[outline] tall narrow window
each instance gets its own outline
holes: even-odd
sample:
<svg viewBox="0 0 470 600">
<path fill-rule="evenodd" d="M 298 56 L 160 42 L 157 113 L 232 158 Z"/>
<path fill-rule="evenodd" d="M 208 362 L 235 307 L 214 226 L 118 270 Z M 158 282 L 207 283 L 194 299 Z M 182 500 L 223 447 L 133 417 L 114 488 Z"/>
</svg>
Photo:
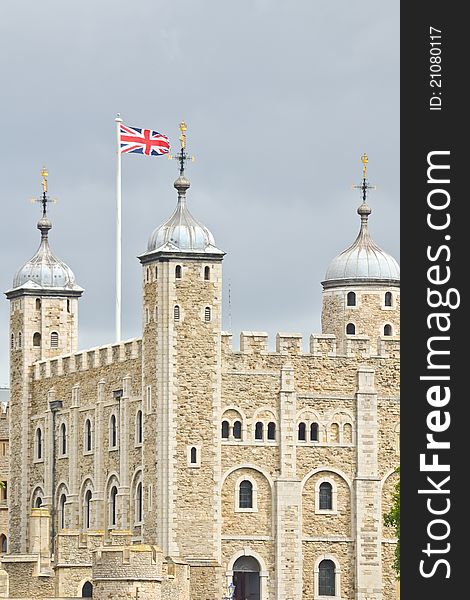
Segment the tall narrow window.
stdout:
<svg viewBox="0 0 470 600">
<path fill-rule="evenodd" d="M 225 421 L 222 421 L 221 431 L 221 435 L 222 439 L 228 439 L 229 435 L 229 423 L 227 420 L 223 420 Z"/>
<path fill-rule="evenodd" d="M 356 294 L 353 292 L 348 292 L 347 297 L 347 306 L 356 306 Z"/>
<path fill-rule="evenodd" d="M 190 454 L 190 463 L 193 464 L 197 464 L 197 448 L 195 447 L 191 447 Z"/>
<path fill-rule="evenodd" d="M 143 433 L 142 412 L 141 410 L 138 410 L 136 416 L 136 444 L 142 444 Z"/>
<path fill-rule="evenodd" d="M 332 560 L 324 560 L 319 563 L 318 586 L 318 594 L 321 596 L 336 596 L 335 573 L 335 566 Z"/>
<path fill-rule="evenodd" d="M 39 427 L 36 431 L 36 458 L 39 460 L 43 458 L 43 448 L 42 431 Z"/>
<path fill-rule="evenodd" d="M 257 422 L 255 426 L 255 439 L 258 440 L 262 440 L 263 438 L 263 423 L 261 422 Z"/>
<path fill-rule="evenodd" d="M 351 335 L 355 335 L 355 325 L 352 323 L 348 323 L 346 327 L 346 334 Z"/>
<path fill-rule="evenodd" d="M 142 519 L 143 504 L 142 483 L 143 482 L 139 482 L 137 485 L 136 490 L 135 505 L 136 523 L 141 523 Z"/>
<path fill-rule="evenodd" d="M 268 440 L 275 440 L 276 434 L 276 424 L 273 422 L 269 422 L 268 425 L 267 436 Z"/>
<path fill-rule="evenodd" d="M 298 426 L 298 440 L 301 441 L 305 441 L 306 439 L 306 425 L 304 422 L 300 422 Z"/>
<path fill-rule="evenodd" d="M 180 319 L 180 307 L 177 305 L 175 305 L 174 308 L 174 320 L 178 322 Z"/>
<path fill-rule="evenodd" d="M 117 445 L 117 429 L 116 416 L 112 414 L 110 421 L 110 447 L 114 449 Z"/>
<path fill-rule="evenodd" d="M 158 266 L 155 266 L 155 280 L 157 280 L 158 276 Z"/>
<path fill-rule="evenodd" d="M 392 305 L 392 293 L 390 292 L 386 292 L 385 295 L 385 306 L 391 307 Z"/>
<path fill-rule="evenodd" d="M 91 506 L 92 494 L 91 490 L 87 490 L 85 495 L 84 516 L 84 525 L 86 529 L 89 529 L 91 525 Z"/>
<path fill-rule="evenodd" d="M 210 279 L 210 268 L 209 266 L 205 266 L 204 271 L 204 280 L 209 281 Z"/>
<path fill-rule="evenodd" d="M 58 332 L 54 332 L 51 332 L 50 338 L 50 342 L 51 348 L 58 348 L 59 344 L 59 336 Z"/>
<path fill-rule="evenodd" d="M 390 324 L 386 324 L 384 327 L 384 336 L 391 336 L 392 334 L 392 328 Z"/>
<path fill-rule="evenodd" d="M 21 348 L 22 346 L 22 334 L 20 331 L 18 334 L 18 347 Z"/>
<path fill-rule="evenodd" d="M 2 553 L 7 553 L 7 538 L 3 533 L 0 537 L 1 554 Z"/>
<path fill-rule="evenodd" d="M 205 307 L 204 314 L 204 318 L 206 322 L 210 322 L 211 320 L 211 308 L 209 307 Z"/>
<path fill-rule="evenodd" d="M 61 494 L 59 502 L 59 528 L 64 530 L 65 526 L 65 512 L 66 496 L 65 494 Z"/>
<path fill-rule="evenodd" d="M 87 419 L 85 423 L 85 441 L 84 439 L 85 444 L 84 444 L 86 453 L 87 452 L 91 452 L 92 450 L 92 428 L 90 419 Z"/>
<path fill-rule="evenodd" d="M 41 345 L 41 335 L 39 332 L 35 332 L 33 335 L 33 346 L 36 347 L 40 347 Z"/>
<path fill-rule="evenodd" d="M 253 485 L 249 480 L 244 480 L 240 483 L 239 490 L 239 508 L 253 508 Z"/>
<path fill-rule="evenodd" d="M 332 497 L 332 487 L 331 483 L 327 482 L 321 482 L 319 489 L 319 510 L 332 510 L 332 504 L 333 506 Z"/>
<path fill-rule="evenodd" d="M 177 279 L 181 279 L 182 275 L 182 269 L 181 265 L 177 265 L 175 268 L 175 278 Z"/>
<path fill-rule="evenodd" d="M 70 313 L 71 311 L 71 303 L 70 299 L 67 299 L 67 303 L 66 305 L 67 309 L 67 313 Z"/>
<path fill-rule="evenodd" d="M 238 421 L 238 420 L 234 422 L 233 427 L 233 437 L 238 440 L 241 440 L 242 434 L 242 432 L 241 421 Z"/>
<path fill-rule="evenodd" d="M 66 455 L 67 453 L 67 435 L 66 426 L 63 422 L 60 428 L 60 449 L 61 455 Z"/>
<path fill-rule="evenodd" d="M 116 486 L 111 487 L 110 496 L 110 513 L 109 517 L 110 525 L 114 526 L 115 524 L 116 526 L 117 504 L 117 495 L 118 491 Z"/>
<path fill-rule="evenodd" d="M 147 267 L 146 272 L 146 281 L 149 282 L 150 280 L 150 269 L 151 268 Z"/>
<path fill-rule="evenodd" d="M 41 299 L 37 298 L 35 302 L 36 310 L 40 310 L 41 308 Z"/>
<path fill-rule="evenodd" d="M 310 428 L 310 441 L 318 441 L 318 423 L 311 423 Z"/>
</svg>

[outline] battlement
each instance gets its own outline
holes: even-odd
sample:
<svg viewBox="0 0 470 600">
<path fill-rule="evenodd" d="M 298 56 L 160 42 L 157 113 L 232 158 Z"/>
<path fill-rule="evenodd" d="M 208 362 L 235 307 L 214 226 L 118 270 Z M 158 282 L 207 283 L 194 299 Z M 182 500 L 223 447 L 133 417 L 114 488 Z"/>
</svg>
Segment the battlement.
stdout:
<svg viewBox="0 0 470 600">
<path fill-rule="evenodd" d="M 326 358 L 343 357 L 367 358 L 373 356 L 384 358 L 399 358 L 399 336 L 386 336 L 377 338 L 376 343 L 377 351 L 372 352 L 373 345 L 369 336 L 348 336 L 343 344 L 337 344 L 337 339 L 335 335 L 327 334 L 311 334 L 309 340 L 309 352 L 304 352 L 304 342 L 302 334 L 296 333 L 276 333 L 275 352 L 268 351 L 269 337 L 266 332 L 248 331 L 241 331 L 239 350 L 233 348 L 233 335 L 229 332 L 221 332 L 221 339 L 222 351 L 227 354 L 234 353 L 249 355 L 313 356 Z"/>
<path fill-rule="evenodd" d="M 97 347 L 81 351 L 77 353 L 64 355 L 44 360 L 38 361 L 33 364 L 33 374 L 34 380 L 39 380 L 51 377 L 67 375 L 72 373 L 85 371 L 132 359 L 137 359 L 141 358 L 142 342 L 141 338 L 135 338 L 121 342 Z"/>
</svg>

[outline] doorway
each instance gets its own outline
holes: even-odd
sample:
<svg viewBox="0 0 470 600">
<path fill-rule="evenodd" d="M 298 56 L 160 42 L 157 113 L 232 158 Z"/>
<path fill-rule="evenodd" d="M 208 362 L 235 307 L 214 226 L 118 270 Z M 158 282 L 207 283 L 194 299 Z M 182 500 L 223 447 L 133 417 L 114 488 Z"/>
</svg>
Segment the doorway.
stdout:
<svg viewBox="0 0 470 600">
<path fill-rule="evenodd" d="M 260 600 L 260 566 L 258 562 L 254 557 L 248 556 L 242 556 L 237 559 L 233 566 L 233 582 L 235 586 L 234 596 L 234 600 Z"/>
</svg>

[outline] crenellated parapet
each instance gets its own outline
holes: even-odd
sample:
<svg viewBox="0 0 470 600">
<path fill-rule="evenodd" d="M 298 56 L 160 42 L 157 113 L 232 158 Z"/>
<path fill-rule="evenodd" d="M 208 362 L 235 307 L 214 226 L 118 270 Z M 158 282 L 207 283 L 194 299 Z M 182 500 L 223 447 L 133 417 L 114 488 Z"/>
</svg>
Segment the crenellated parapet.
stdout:
<svg viewBox="0 0 470 600">
<path fill-rule="evenodd" d="M 50 359 L 38 361 L 33 364 L 33 377 L 36 381 L 57 376 L 62 376 L 94 369 L 129 360 L 141 359 L 141 354 L 142 342 L 141 338 L 134 338 L 123 342 L 97 347 L 77 353 L 64 355 Z"/>
</svg>

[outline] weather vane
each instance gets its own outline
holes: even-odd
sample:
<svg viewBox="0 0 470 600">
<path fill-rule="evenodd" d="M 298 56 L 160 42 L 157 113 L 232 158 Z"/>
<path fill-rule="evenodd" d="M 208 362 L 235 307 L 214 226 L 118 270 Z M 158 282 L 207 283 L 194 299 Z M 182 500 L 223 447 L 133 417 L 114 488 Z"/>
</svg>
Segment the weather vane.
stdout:
<svg viewBox="0 0 470 600">
<path fill-rule="evenodd" d="M 177 156 L 172 156 L 170 153 L 168 156 L 171 161 L 174 158 L 178 160 L 180 164 L 180 175 L 184 175 L 184 168 L 185 162 L 189 160 L 194 161 L 196 157 L 190 156 L 186 153 L 186 134 L 187 126 L 184 120 L 182 120 L 179 125 L 179 128 L 181 133 L 179 137 L 180 145 L 181 146 L 180 151 Z"/>
<path fill-rule="evenodd" d="M 40 173 L 42 178 L 41 184 L 43 192 L 41 198 L 32 198 L 31 201 L 33 203 L 41 203 L 43 210 L 43 217 L 47 216 L 46 215 L 47 207 L 47 203 L 54 203 L 58 200 L 55 198 L 51 198 L 47 195 L 48 187 L 48 183 L 47 179 L 48 175 L 47 167 L 43 166 Z"/>
<path fill-rule="evenodd" d="M 370 185 L 367 180 L 367 169 L 368 157 L 365 152 L 361 157 L 361 161 L 363 164 L 363 174 L 362 183 L 359 185 L 352 185 L 353 189 L 360 189 L 362 192 L 362 197 L 363 203 L 366 203 L 367 194 L 368 190 L 373 190 L 377 189 L 375 185 Z"/>
</svg>

